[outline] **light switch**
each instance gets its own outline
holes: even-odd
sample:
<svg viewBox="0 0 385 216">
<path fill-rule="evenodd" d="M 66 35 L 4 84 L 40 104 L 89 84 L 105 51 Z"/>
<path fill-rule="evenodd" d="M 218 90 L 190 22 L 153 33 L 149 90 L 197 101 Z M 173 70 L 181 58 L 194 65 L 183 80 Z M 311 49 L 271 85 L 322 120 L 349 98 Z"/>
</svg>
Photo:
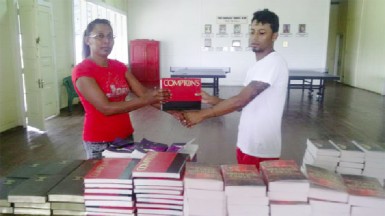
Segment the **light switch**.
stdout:
<svg viewBox="0 0 385 216">
<path fill-rule="evenodd" d="M 283 47 L 288 47 L 288 41 L 283 41 Z"/>
</svg>

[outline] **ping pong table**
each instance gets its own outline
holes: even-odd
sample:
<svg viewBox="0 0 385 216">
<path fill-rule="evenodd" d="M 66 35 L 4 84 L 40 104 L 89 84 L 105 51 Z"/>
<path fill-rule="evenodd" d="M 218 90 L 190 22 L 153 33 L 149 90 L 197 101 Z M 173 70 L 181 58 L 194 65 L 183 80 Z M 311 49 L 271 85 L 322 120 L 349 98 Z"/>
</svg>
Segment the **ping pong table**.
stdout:
<svg viewBox="0 0 385 216">
<path fill-rule="evenodd" d="M 338 76 L 329 74 L 324 72 L 320 72 L 308 70 L 290 70 L 289 72 L 288 91 L 288 96 L 290 93 L 290 89 L 302 89 L 303 92 L 306 89 L 310 90 L 309 91 L 309 97 L 313 97 L 313 92 L 318 89 L 317 95 L 317 99 L 320 103 L 324 100 L 325 86 L 325 81 L 332 80 L 338 80 L 341 78 Z M 300 81 L 300 83 L 294 83 L 291 81 Z M 314 81 L 319 81 L 317 82 Z"/>
<path fill-rule="evenodd" d="M 226 74 L 231 72 L 230 71 L 230 67 L 170 67 L 171 77 L 193 78 L 209 78 L 214 80 L 211 82 L 202 82 L 202 87 L 211 88 L 213 88 L 213 95 L 218 96 L 219 96 L 219 78 L 226 78 Z"/>
</svg>

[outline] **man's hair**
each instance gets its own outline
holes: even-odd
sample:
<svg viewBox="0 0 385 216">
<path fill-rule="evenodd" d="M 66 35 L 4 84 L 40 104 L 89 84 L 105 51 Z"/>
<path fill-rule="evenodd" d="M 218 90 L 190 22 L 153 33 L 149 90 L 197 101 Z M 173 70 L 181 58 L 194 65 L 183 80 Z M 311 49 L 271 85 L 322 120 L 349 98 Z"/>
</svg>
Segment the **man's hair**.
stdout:
<svg viewBox="0 0 385 216">
<path fill-rule="evenodd" d="M 257 11 L 253 14 L 252 23 L 255 19 L 257 23 L 268 24 L 270 24 L 273 34 L 274 33 L 278 32 L 279 28 L 279 19 L 277 15 L 273 12 L 268 10 L 269 9 L 265 9 L 263 10 Z"/>
<path fill-rule="evenodd" d="M 107 25 L 112 29 L 111 25 L 109 20 L 105 19 L 96 19 L 94 20 L 88 24 L 86 30 L 84 31 L 83 38 L 83 57 L 84 59 L 90 56 L 90 46 L 85 43 L 85 39 L 89 36 L 90 36 L 90 34 L 93 30 L 95 26 L 95 25 L 99 24 L 103 24 Z"/>
</svg>

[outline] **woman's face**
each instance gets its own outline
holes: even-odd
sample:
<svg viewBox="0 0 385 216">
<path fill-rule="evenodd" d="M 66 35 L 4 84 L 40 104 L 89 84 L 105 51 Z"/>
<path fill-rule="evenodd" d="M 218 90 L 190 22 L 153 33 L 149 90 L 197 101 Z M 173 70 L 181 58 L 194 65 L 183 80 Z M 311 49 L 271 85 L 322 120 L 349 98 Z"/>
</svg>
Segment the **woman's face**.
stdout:
<svg viewBox="0 0 385 216">
<path fill-rule="evenodd" d="M 112 29 L 109 25 L 105 24 L 95 24 L 94 28 L 87 38 L 85 39 L 87 44 L 90 46 L 90 50 L 91 56 L 98 56 L 107 58 L 110 53 L 111 53 L 114 43 L 114 37 Z"/>
</svg>

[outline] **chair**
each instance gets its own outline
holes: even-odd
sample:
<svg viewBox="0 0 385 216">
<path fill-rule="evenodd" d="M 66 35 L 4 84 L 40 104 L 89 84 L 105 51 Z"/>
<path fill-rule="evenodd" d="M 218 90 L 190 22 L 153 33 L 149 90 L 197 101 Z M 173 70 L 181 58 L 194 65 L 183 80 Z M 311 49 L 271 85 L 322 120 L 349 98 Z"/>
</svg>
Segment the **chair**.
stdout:
<svg viewBox="0 0 385 216">
<path fill-rule="evenodd" d="M 73 110 L 72 106 L 73 104 L 73 99 L 77 97 L 79 97 L 75 90 L 73 85 L 71 76 L 68 76 L 63 79 L 63 84 L 66 88 L 67 93 L 68 97 L 68 109 L 71 114 Z"/>
</svg>

